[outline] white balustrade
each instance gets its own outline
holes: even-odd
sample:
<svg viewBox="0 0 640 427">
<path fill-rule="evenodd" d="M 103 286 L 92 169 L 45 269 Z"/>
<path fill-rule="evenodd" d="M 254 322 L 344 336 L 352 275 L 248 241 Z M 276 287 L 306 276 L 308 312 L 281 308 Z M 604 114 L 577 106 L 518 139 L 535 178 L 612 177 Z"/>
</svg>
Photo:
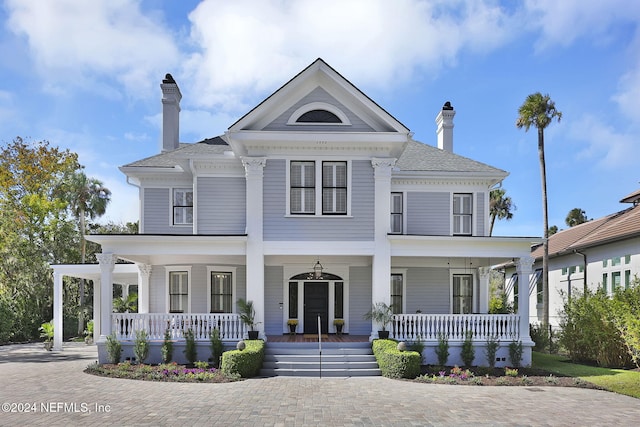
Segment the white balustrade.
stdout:
<svg viewBox="0 0 640 427">
<path fill-rule="evenodd" d="M 519 316 L 514 314 L 396 314 L 393 319 L 390 334 L 395 339 L 405 341 L 415 341 L 419 339 L 423 341 L 437 341 L 441 335 L 449 341 L 464 341 L 467 331 L 471 331 L 473 341 L 485 341 L 490 338 L 502 341 L 519 341 Z"/>
<path fill-rule="evenodd" d="M 180 314 L 174 313 L 112 313 L 112 329 L 115 333 L 118 340 L 134 340 L 136 336 L 136 331 L 143 330 L 147 332 L 149 340 L 164 340 L 165 331 L 169 330 L 170 339 L 184 339 L 185 333 L 189 328 L 193 331 L 196 340 L 209 340 L 212 330 L 218 329 L 222 341 L 234 341 L 242 339 L 246 331 L 246 327 L 240 319 L 239 314 L 225 313 L 221 314 L 197 313 Z"/>
</svg>

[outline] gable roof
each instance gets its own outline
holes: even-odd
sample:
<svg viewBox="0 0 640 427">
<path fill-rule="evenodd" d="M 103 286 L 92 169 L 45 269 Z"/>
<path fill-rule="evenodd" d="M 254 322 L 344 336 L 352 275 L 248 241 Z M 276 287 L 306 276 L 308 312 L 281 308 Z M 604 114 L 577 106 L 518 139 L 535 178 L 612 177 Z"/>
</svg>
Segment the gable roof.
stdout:
<svg viewBox="0 0 640 427">
<path fill-rule="evenodd" d="M 576 250 L 580 250 L 612 242 L 636 237 L 640 237 L 640 204 L 613 214 L 575 226 L 552 235 L 549 239 L 549 252 L 550 256 L 558 256 Z M 543 255 L 543 246 L 538 246 L 532 252 L 533 258 L 541 258 Z"/>
<path fill-rule="evenodd" d="M 190 158 L 199 157 L 205 155 L 221 155 L 231 150 L 230 146 L 219 136 L 217 137 L 209 138 L 196 143 L 180 143 L 180 145 L 176 150 L 161 153 L 124 165 L 123 168 L 134 167 L 162 167 L 173 168 L 182 160 Z"/>
<path fill-rule="evenodd" d="M 341 94 L 345 96 L 350 95 L 350 100 L 354 105 L 358 105 L 367 110 L 366 119 L 381 130 L 409 133 L 409 129 L 400 122 L 333 68 L 325 62 L 322 58 L 318 58 L 308 66 L 296 75 L 230 126 L 228 131 L 236 131 L 244 129 L 260 130 L 274 118 L 283 112 L 284 106 L 292 104 L 289 97 L 294 96 L 306 95 L 306 93 L 298 93 L 298 91 L 308 92 L 318 86 L 326 87 L 341 87 Z M 307 84 L 315 84 L 315 87 L 306 87 Z M 269 118 L 264 118 L 266 114 Z"/>
</svg>

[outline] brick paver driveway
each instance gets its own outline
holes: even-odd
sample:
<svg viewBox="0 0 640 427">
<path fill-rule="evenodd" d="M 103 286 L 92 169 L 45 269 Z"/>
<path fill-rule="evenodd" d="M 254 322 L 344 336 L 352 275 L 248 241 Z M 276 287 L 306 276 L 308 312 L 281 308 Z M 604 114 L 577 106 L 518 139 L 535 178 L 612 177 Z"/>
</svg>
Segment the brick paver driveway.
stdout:
<svg viewBox="0 0 640 427">
<path fill-rule="evenodd" d="M 83 369 L 96 358 L 96 347 L 82 344 L 65 344 L 64 352 L 45 352 L 40 344 L 0 346 L 0 401 L 3 405 L 0 415 L 0 425 L 14 426 L 31 425 L 231 425 L 235 426 L 346 425 L 433 425 L 437 426 L 464 425 L 513 425 L 640 426 L 640 400 L 607 392 L 575 388 L 456 386 L 423 384 L 379 378 L 312 379 L 292 378 L 271 378 L 253 379 L 230 384 L 206 384 L 160 383 L 101 378 L 84 374 Z"/>
</svg>

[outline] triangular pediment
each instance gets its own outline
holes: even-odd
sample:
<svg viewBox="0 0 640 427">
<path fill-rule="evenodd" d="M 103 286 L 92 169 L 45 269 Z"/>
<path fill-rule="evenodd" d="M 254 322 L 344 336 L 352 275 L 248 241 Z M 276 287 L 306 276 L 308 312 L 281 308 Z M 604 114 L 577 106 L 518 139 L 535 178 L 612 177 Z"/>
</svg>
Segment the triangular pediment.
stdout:
<svg viewBox="0 0 640 427">
<path fill-rule="evenodd" d="M 321 59 L 317 59 L 310 65 L 231 126 L 228 132 L 253 131 L 288 131 L 353 132 L 379 132 L 409 134 L 409 130 L 402 124 Z M 315 126 L 311 124 L 290 123 L 293 113 L 308 106 L 318 106 L 321 110 L 323 105 L 328 107 L 329 111 L 336 114 L 343 113 L 348 119 L 338 125 Z M 331 106 L 337 110 L 329 109 Z"/>
</svg>

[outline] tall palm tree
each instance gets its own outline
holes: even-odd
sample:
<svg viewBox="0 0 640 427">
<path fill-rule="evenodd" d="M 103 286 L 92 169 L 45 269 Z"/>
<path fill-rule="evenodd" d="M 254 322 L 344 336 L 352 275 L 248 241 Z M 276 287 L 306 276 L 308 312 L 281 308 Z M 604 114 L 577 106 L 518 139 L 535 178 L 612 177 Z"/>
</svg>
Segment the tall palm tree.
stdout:
<svg viewBox="0 0 640 427">
<path fill-rule="evenodd" d="M 513 216 L 512 210 L 516 210 L 517 209 L 509 196 L 505 197 L 506 189 L 501 188 L 497 188 L 490 191 L 490 216 L 491 220 L 490 225 L 489 236 L 491 236 L 494 225 L 496 219 L 502 219 L 511 220 Z"/>
<path fill-rule="evenodd" d="M 81 171 L 73 174 L 68 184 L 68 191 L 67 195 L 70 210 L 78 222 L 81 244 L 81 263 L 85 263 L 86 257 L 86 241 L 84 237 L 86 230 L 86 218 L 94 219 L 104 214 L 107 206 L 110 201 L 111 191 L 104 186 L 102 182 L 94 178 L 89 178 Z M 80 335 L 84 329 L 84 320 L 83 311 L 85 292 L 85 281 L 81 278 L 79 288 L 79 299 L 80 311 L 78 329 Z"/>
<path fill-rule="evenodd" d="M 548 243 L 549 234 L 545 159 L 544 148 L 544 130 L 554 119 L 561 120 L 562 113 L 556 109 L 554 101 L 551 100 L 549 95 L 543 95 L 538 92 L 527 96 L 526 100 L 519 108 L 516 123 L 518 129 L 524 128 L 527 132 L 531 126 L 537 127 L 538 139 L 538 150 L 541 178 L 544 231 L 543 248 L 543 323 L 546 331 L 549 324 L 549 298 L 548 265 L 549 252 Z"/>
</svg>

